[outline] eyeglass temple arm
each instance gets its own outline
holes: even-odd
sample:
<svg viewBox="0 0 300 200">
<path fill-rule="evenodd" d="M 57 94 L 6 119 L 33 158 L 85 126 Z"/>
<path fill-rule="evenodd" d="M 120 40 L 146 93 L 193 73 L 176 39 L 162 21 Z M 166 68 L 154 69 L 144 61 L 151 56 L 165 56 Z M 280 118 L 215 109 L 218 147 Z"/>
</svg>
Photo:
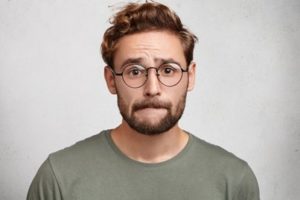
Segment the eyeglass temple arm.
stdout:
<svg viewBox="0 0 300 200">
<path fill-rule="evenodd" d="M 188 72 L 189 70 L 189 64 L 185 70 L 180 67 L 182 72 Z"/>
<path fill-rule="evenodd" d="M 119 73 L 116 72 L 112 67 L 108 66 L 108 67 L 115 76 L 122 76 L 123 74 L 123 72 Z"/>
</svg>

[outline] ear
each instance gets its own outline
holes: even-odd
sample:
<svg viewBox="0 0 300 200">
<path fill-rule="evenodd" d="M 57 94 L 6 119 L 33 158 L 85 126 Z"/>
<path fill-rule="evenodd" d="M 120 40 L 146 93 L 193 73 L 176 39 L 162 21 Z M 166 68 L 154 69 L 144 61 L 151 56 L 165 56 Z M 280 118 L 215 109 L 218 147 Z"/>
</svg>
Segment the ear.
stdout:
<svg viewBox="0 0 300 200">
<path fill-rule="evenodd" d="M 189 65 L 188 78 L 189 79 L 188 86 L 188 91 L 191 91 L 194 87 L 195 83 L 196 69 L 196 64 L 195 62 L 191 62 L 190 67 Z"/>
<path fill-rule="evenodd" d="M 104 69 L 104 74 L 107 86 L 111 94 L 116 94 L 115 78 L 112 70 L 109 66 L 106 66 Z"/>
</svg>

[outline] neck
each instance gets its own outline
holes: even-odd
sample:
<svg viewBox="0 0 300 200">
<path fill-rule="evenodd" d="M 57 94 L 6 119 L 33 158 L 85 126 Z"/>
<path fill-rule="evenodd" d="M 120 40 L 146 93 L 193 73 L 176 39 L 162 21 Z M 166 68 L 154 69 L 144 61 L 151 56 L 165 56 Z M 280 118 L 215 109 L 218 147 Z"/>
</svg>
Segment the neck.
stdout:
<svg viewBox="0 0 300 200">
<path fill-rule="evenodd" d="M 156 135 L 147 135 L 134 131 L 124 120 L 121 125 L 112 131 L 111 134 L 113 140 L 117 147 L 126 155 L 131 159 L 145 163 L 157 163 L 162 162 L 168 160 L 172 158 L 182 151 L 186 145 L 188 141 L 188 134 L 186 133 L 176 125 L 166 132 Z"/>
</svg>

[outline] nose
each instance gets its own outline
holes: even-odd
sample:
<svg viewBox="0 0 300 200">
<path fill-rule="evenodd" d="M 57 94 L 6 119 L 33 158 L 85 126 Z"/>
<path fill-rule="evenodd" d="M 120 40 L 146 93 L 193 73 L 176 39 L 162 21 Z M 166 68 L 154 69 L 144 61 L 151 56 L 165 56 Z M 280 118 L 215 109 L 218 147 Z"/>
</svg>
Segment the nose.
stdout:
<svg viewBox="0 0 300 200">
<path fill-rule="evenodd" d="M 147 78 L 147 80 L 144 87 L 144 96 L 151 97 L 153 97 L 161 94 L 160 82 L 159 82 L 157 73 L 155 68 L 150 68 L 152 69 L 148 69 Z"/>
</svg>

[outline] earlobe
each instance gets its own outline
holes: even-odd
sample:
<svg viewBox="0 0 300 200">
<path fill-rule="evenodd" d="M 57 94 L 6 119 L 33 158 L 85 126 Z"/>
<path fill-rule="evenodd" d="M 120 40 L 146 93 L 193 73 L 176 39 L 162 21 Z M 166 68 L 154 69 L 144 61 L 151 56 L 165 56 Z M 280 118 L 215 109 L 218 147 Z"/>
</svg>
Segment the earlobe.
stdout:
<svg viewBox="0 0 300 200">
<path fill-rule="evenodd" d="M 104 69 L 104 74 L 107 86 L 111 94 L 116 94 L 115 78 L 112 70 L 109 66 L 106 66 Z"/>
<path fill-rule="evenodd" d="M 189 78 L 188 87 L 188 91 L 194 90 L 193 89 L 195 84 L 196 68 L 196 64 L 195 62 L 191 62 L 188 73 L 188 80 Z"/>
</svg>

